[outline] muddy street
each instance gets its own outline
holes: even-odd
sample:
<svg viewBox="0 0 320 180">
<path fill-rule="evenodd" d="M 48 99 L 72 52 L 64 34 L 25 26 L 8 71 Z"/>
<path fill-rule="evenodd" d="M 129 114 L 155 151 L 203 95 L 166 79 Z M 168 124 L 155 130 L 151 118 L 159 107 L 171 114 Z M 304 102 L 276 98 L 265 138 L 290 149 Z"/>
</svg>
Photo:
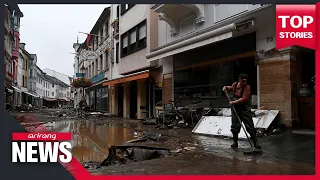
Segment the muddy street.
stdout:
<svg viewBox="0 0 320 180">
<path fill-rule="evenodd" d="M 81 163 L 91 162 L 99 164 L 108 158 L 110 147 L 114 146 L 129 145 L 164 148 L 170 149 L 170 153 L 160 157 L 137 161 L 128 161 L 125 163 L 116 163 L 111 166 L 93 167 L 87 169 L 93 174 L 114 174 L 118 175 L 127 174 L 161 174 L 165 175 L 174 174 L 179 174 L 183 175 L 190 174 L 206 175 L 215 174 L 315 174 L 315 139 L 313 135 L 301 135 L 288 133 L 274 136 L 268 136 L 259 139 L 264 151 L 263 155 L 255 156 L 244 156 L 242 152 L 234 152 L 229 148 L 232 140 L 225 138 L 218 138 L 191 134 L 191 128 L 169 129 L 158 129 L 153 125 L 143 125 L 140 121 L 106 117 L 93 115 L 86 118 L 73 118 L 43 115 L 43 113 L 16 113 L 15 116 L 32 118 L 43 122 L 43 126 L 39 128 L 39 124 L 28 122 L 25 126 L 28 131 L 37 132 L 48 130 L 54 132 L 73 132 L 72 149 L 73 156 Z M 248 142 L 242 140 L 239 145 L 244 149 L 249 147 Z M 116 153 L 120 158 L 124 157 L 122 153 Z M 137 139 L 142 139 L 141 141 L 133 142 Z M 126 151 L 131 153 L 132 149 L 130 149 Z M 128 141 L 134 141 L 129 144 Z"/>
</svg>

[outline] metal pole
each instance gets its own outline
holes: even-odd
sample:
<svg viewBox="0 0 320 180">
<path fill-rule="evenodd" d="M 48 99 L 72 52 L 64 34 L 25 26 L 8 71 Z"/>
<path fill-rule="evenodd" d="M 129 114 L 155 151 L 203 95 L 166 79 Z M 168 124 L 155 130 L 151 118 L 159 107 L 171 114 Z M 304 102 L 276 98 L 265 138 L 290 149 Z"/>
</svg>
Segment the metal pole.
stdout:
<svg viewBox="0 0 320 180">
<path fill-rule="evenodd" d="M 79 33 L 88 35 L 100 37 L 105 38 L 109 37 L 107 36 L 102 36 L 94 34 L 87 33 L 81 32 L 79 32 Z"/>
</svg>

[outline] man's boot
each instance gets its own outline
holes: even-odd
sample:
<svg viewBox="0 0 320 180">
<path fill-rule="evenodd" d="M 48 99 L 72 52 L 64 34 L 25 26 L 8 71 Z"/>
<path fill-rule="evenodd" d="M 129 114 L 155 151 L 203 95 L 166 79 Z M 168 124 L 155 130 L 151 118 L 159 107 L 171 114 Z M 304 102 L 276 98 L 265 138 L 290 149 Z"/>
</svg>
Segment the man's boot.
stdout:
<svg viewBox="0 0 320 180">
<path fill-rule="evenodd" d="M 233 133 L 233 141 L 234 141 L 232 145 L 231 146 L 232 149 L 237 150 L 238 148 L 238 133 Z"/>
<path fill-rule="evenodd" d="M 257 149 L 261 149 L 262 148 L 259 144 L 257 140 L 256 132 L 255 134 L 254 132 L 251 136 L 251 138 L 253 142 L 254 147 Z"/>
</svg>

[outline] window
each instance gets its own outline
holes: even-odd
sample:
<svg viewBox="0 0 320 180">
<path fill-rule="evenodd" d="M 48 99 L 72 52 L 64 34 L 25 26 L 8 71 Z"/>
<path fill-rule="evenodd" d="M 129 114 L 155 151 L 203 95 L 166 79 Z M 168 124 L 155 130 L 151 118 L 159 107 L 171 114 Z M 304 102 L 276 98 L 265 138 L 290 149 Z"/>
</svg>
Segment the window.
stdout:
<svg viewBox="0 0 320 180">
<path fill-rule="evenodd" d="M 90 64 L 88 70 L 89 74 L 88 72 L 88 78 L 92 77 L 91 76 L 91 66 Z"/>
<path fill-rule="evenodd" d="M 99 72 L 98 65 L 98 59 L 96 59 L 95 64 L 95 74 L 96 76 Z"/>
<path fill-rule="evenodd" d="M 52 84 L 52 88 L 54 88 L 54 84 Z"/>
<path fill-rule="evenodd" d="M 121 57 L 123 57 L 129 54 L 137 51 L 146 47 L 147 38 L 146 35 L 146 21 L 145 19 L 142 23 L 138 24 L 138 25 L 127 32 L 121 35 Z"/>
<path fill-rule="evenodd" d="M 117 43 L 116 46 L 116 63 L 119 63 L 119 43 Z"/>
<path fill-rule="evenodd" d="M 52 96 L 54 96 L 54 92 L 52 92 Z"/>
<path fill-rule="evenodd" d="M 146 39 L 147 41 L 146 36 L 146 32 L 147 28 L 146 25 L 146 21 L 145 21 L 139 25 L 139 34 L 138 32 L 139 38 L 139 48 L 143 48 L 146 47 Z"/>
<path fill-rule="evenodd" d="M 137 34 L 136 29 L 131 29 L 133 30 L 129 31 L 130 38 L 129 43 L 130 41 L 129 51 L 132 52 L 136 50 L 137 48 L 136 42 L 137 38 Z"/>
<path fill-rule="evenodd" d="M 103 28 L 101 28 L 100 33 L 100 43 L 104 40 L 104 36 L 103 38 L 104 35 L 103 32 Z"/>
<path fill-rule="evenodd" d="M 116 9 L 116 16 L 118 20 L 119 18 L 119 4 Z"/>
<path fill-rule="evenodd" d="M 122 38 L 122 55 L 126 55 L 128 52 L 128 39 L 127 34 L 124 34 Z"/>
<path fill-rule="evenodd" d="M 121 4 L 121 15 L 122 15 L 126 12 L 132 7 L 136 4 Z"/>
<path fill-rule="evenodd" d="M 100 72 L 98 73 L 101 73 L 103 69 L 103 54 L 101 54 L 100 57 L 100 70 L 99 68 Z"/>
<path fill-rule="evenodd" d="M 105 70 L 109 69 L 108 68 L 108 58 L 109 60 L 108 55 L 108 51 L 106 51 L 105 54 Z"/>
</svg>

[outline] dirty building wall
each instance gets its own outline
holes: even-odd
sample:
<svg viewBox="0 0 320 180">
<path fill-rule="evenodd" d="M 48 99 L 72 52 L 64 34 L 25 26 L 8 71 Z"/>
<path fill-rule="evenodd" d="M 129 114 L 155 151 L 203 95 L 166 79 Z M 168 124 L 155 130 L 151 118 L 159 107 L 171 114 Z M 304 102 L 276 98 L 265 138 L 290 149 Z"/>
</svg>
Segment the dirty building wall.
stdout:
<svg viewBox="0 0 320 180">
<path fill-rule="evenodd" d="M 269 55 L 265 55 L 257 54 L 260 56 L 257 70 L 258 72 L 258 103 L 268 109 L 280 110 L 280 120 L 284 122 L 287 126 L 291 127 L 293 120 L 297 117 L 296 113 L 297 109 L 295 93 L 296 91 L 296 84 L 295 80 L 296 74 L 296 68 L 297 48 L 291 47 L 287 49 L 283 49 L 278 52 L 275 52 Z M 272 51 L 276 46 L 275 37 L 275 20 L 276 10 L 274 6 L 261 12 L 256 20 L 257 31 L 257 52 L 262 51 Z M 264 22 L 268 21 L 268 23 Z"/>
</svg>

